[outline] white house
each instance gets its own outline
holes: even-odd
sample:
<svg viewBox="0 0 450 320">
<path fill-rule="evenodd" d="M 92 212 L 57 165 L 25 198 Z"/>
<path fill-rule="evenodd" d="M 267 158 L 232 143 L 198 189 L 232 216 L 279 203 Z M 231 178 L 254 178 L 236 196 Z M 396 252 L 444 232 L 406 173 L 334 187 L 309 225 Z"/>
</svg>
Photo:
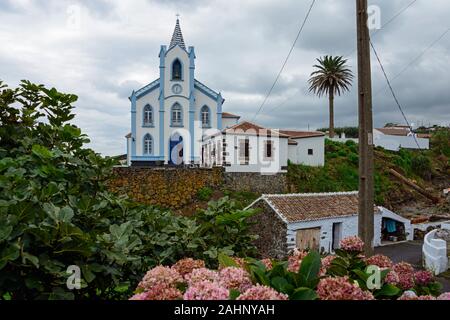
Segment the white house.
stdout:
<svg viewBox="0 0 450 320">
<path fill-rule="evenodd" d="M 280 133 L 284 134 L 289 136 L 288 158 L 292 163 L 313 166 L 323 166 L 325 163 L 325 156 L 324 152 L 325 146 L 325 135 L 323 132 L 315 131 L 310 131 L 288 130 L 281 129 Z"/>
<path fill-rule="evenodd" d="M 399 126 L 386 127 L 382 128 L 377 128 L 373 130 L 373 141 L 375 146 L 380 146 L 386 149 L 386 150 L 397 151 L 401 148 L 414 149 L 429 149 L 429 139 L 419 137 L 416 133 L 412 132 L 410 127 L 406 126 Z"/>
<path fill-rule="evenodd" d="M 321 193 L 287 194 L 277 194 L 263 195 L 251 204 L 248 208 L 258 208 L 263 209 L 254 217 L 257 223 L 252 226 L 252 231 L 259 235 L 259 239 L 255 241 L 261 255 L 267 257 L 274 257 L 281 258 L 287 255 L 289 251 L 295 248 L 304 249 L 316 249 L 322 252 L 330 253 L 339 247 L 340 239 L 358 234 L 358 191 L 351 192 Z M 374 207 L 374 246 L 379 246 L 393 241 L 412 240 L 413 235 L 410 221 L 382 207 Z"/>
<path fill-rule="evenodd" d="M 202 157 L 202 165 L 206 167 L 217 166 L 224 166 L 227 172 L 250 172 L 271 173 L 284 172 L 287 170 L 288 160 L 296 164 L 303 164 L 313 166 L 324 166 L 324 134 L 320 132 L 311 132 L 292 130 L 283 130 L 266 128 L 256 124 L 247 121 L 243 121 L 220 131 L 208 132 L 203 136 Z"/>
<path fill-rule="evenodd" d="M 170 165 L 225 166 L 227 172 L 247 172 L 276 173 L 286 171 L 288 159 L 292 162 L 315 166 L 324 165 L 324 133 L 289 130 L 268 129 L 246 121 L 239 122 L 240 116 L 221 111 L 224 100 L 221 94 L 195 79 L 195 63 L 196 55 L 192 46 L 186 48 L 178 18 L 169 46 L 162 45 L 159 54 L 159 78 L 132 93 L 130 97 L 131 105 L 131 131 L 127 136 L 127 165 L 134 166 Z"/>
</svg>

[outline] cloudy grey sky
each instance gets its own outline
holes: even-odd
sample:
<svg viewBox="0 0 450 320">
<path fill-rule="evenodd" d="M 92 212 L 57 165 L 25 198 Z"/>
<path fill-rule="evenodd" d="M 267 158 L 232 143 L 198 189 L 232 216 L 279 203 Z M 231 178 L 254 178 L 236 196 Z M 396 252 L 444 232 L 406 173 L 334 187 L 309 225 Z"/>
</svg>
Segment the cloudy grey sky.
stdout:
<svg viewBox="0 0 450 320">
<path fill-rule="evenodd" d="M 138 0 L 125 1 L 112 0 L 0 0 L 0 79 L 15 87 L 21 79 L 26 79 L 78 95 L 76 123 L 91 137 L 91 145 L 96 151 L 109 155 L 125 153 L 125 136 L 130 130 L 130 106 L 127 98 L 131 92 L 159 77 L 158 54 L 160 45 L 169 43 L 175 23 L 175 13 L 181 13 L 181 26 L 186 44 L 196 46 L 196 78 L 222 94 L 226 100 L 223 110 L 239 114 L 245 119 L 251 120 L 261 104 L 290 48 L 310 4 L 310 0 L 195 0 L 188 1 Z M 410 121 L 417 123 L 450 125 L 450 31 L 446 35 L 406 70 L 407 65 L 449 28 L 450 0 L 418 0 L 393 21 L 373 35 L 373 41 L 384 63 L 388 76 L 394 78 L 393 85 Z M 318 0 L 278 83 L 255 122 L 276 128 L 312 129 L 327 126 L 328 118 L 327 98 L 320 99 L 308 93 L 307 80 L 317 57 L 327 54 L 346 56 L 352 69 L 356 72 L 356 55 L 355 0 Z M 387 88 L 377 63 L 372 56 L 374 104 L 374 125 L 381 126 L 386 122 L 402 122 L 402 118 Z M 356 81 L 353 90 L 336 100 L 336 126 L 351 126 L 357 123 Z M 371 0 L 369 4 L 380 6 L 382 24 L 387 22 L 413 0 Z"/>
</svg>

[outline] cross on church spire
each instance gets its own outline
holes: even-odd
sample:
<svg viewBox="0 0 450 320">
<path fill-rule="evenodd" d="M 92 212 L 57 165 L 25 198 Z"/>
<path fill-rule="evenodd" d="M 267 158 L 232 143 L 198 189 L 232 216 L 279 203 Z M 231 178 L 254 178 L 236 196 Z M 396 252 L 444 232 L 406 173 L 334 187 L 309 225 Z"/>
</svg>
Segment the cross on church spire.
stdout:
<svg viewBox="0 0 450 320">
<path fill-rule="evenodd" d="M 186 48 L 182 34 L 179 22 L 179 16 L 180 16 L 177 12 L 176 17 L 177 17 L 176 22 L 175 28 L 173 33 L 171 41 L 169 47 L 169 49 L 177 45 L 186 50 Z"/>
</svg>

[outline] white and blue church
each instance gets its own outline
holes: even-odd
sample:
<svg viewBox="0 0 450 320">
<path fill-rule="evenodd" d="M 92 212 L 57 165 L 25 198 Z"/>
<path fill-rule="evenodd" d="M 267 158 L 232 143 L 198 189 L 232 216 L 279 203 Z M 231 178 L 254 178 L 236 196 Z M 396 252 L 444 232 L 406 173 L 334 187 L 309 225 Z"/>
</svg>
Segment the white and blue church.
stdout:
<svg viewBox="0 0 450 320">
<path fill-rule="evenodd" d="M 178 17 L 169 46 L 161 45 L 159 56 L 160 63 L 159 65 L 160 77 L 147 85 L 133 92 L 129 98 L 131 102 L 131 133 L 127 135 L 127 161 L 129 165 L 138 166 L 174 164 L 199 164 L 201 160 L 198 141 L 201 137 L 204 130 L 214 128 L 222 130 L 222 107 L 224 100 L 221 94 L 195 79 L 195 61 L 196 57 L 193 45 L 186 48 L 180 26 Z M 239 118 L 230 114 L 225 114 L 226 119 L 234 121 Z"/>
</svg>

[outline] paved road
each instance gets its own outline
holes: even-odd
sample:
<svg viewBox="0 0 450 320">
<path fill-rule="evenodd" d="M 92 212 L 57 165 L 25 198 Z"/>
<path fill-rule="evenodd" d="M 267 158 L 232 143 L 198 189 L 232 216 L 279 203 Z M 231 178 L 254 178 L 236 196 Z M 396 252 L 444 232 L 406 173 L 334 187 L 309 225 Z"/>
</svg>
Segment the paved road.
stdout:
<svg viewBox="0 0 450 320">
<path fill-rule="evenodd" d="M 391 258 L 393 262 L 399 262 L 404 261 L 412 264 L 415 268 L 419 269 L 423 268 L 422 265 L 422 241 L 410 241 L 407 242 L 396 244 L 380 247 L 375 248 L 375 253 L 379 254 L 383 254 Z M 438 277 L 437 280 L 442 283 L 444 292 L 450 292 L 450 279 L 446 278 Z"/>
</svg>

